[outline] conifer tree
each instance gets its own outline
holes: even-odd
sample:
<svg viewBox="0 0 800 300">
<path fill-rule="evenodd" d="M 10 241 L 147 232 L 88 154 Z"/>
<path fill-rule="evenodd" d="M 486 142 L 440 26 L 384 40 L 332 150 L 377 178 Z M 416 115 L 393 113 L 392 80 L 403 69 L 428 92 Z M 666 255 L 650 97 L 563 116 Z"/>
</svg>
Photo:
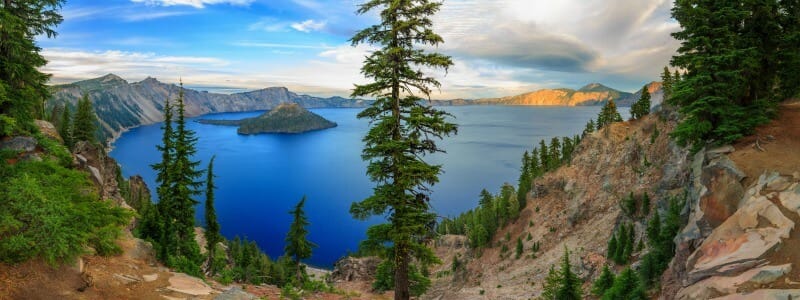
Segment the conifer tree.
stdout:
<svg viewBox="0 0 800 300">
<path fill-rule="evenodd" d="M 547 276 L 543 285 L 543 291 L 541 295 L 541 299 L 546 300 L 558 300 L 557 295 L 559 287 L 561 280 L 561 276 L 560 272 L 556 271 L 554 265 L 551 265 Z"/>
<path fill-rule="evenodd" d="M 351 212 L 357 219 L 365 219 L 373 215 L 382 215 L 388 212 L 389 226 L 378 225 L 382 230 L 368 231 L 367 239 L 379 244 L 391 242 L 392 246 L 386 253 L 389 261 L 393 262 L 395 299 L 410 299 L 412 291 L 422 293 L 429 282 L 412 264 L 412 260 L 423 265 L 439 262 L 424 242 L 430 234 L 426 225 L 434 223 L 434 215 L 430 211 L 428 188 L 437 182 L 442 167 L 438 165 L 429 165 L 420 156 L 443 151 L 433 141 L 456 132 L 457 126 L 447 121 L 447 113 L 425 104 L 419 94 L 429 99 L 432 87 L 440 87 L 439 82 L 435 78 L 427 76 L 416 68 L 424 67 L 428 69 L 446 69 L 453 64 L 450 57 L 436 53 L 428 53 L 417 45 L 435 46 L 442 43 L 444 39 L 432 31 L 432 17 L 440 8 L 442 3 L 429 0 L 396 1 L 390 0 L 370 0 L 359 6 L 357 14 L 364 14 L 380 8 L 380 23 L 360 31 L 351 40 L 353 45 L 365 43 L 376 44 L 383 48 L 373 52 L 367 57 L 361 70 L 362 74 L 373 82 L 363 85 L 356 85 L 352 97 L 372 96 L 377 100 L 357 116 L 370 120 L 372 125 L 364 139 L 365 147 L 361 156 L 370 163 L 366 173 L 377 185 L 372 196 L 351 206 Z M 412 279 L 417 286 L 412 288 Z"/>
<path fill-rule="evenodd" d="M 598 116 L 596 124 L 597 126 L 597 130 L 601 129 L 612 123 L 622 121 L 621 116 L 618 111 L 615 103 L 613 99 L 611 99 L 602 107 L 601 111 Z"/>
<path fill-rule="evenodd" d="M 561 147 L 560 142 L 558 137 L 553 137 L 551 140 L 550 146 L 549 148 L 550 152 L 548 156 L 548 169 L 553 170 L 557 169 L 560 164 L 561 152 Z"/>
<path fill-rule="evenodd" d="M 595 131 L 596 125 L 593 119 L 590 119 L 585 128 L 582 134 L 582 137 L 584 137 L 589 134 L 593 133 Z"/>
<path fill-rule="evenodd" d="M 615 279 L 611 288 L 607 290 L 601 299 L 606 300 L 626 299 L 627 300 L 643 300 L 647 299 L 640 286 L 638 278 L 634 271 L 629 268 L 625 268 Z"/>
<path fill-rule="evenodd" d="M 518 181 L 517 195 L 516 195 L 519 206 L 519 210 L 524 209 L 526 202 L 526 197 L 531 188 L 531 180 L 530 161 L 531 159 L 528 152 L 525 150 L 522 160 L 522 164 Z"/>
<path fill-rule="evenodd" d="M 518 237 L 517 239 L 515 253 L 515 258 L 518 259 L 520 258 L 524 250 L 523 242 L 521 237 Z"/>
<path fill-rule="evenodd" d="M 480 196 L 479 205 L 484 208 L 490 208 L 493 198 L 492 194 L 485 189 L 481 189 Z"/>
<path fill-rule="evenodd" d="M 217 220 L 215 209 L 215 202 L 214 191 L 216 187 L 214 183 L 214 176 L 213 168 L 215 157 L 213 155 L 207 167 L 206 190 L 205 215 L 206 224 L 205 233 L 205 237 L 207 244 L 207 249 L 209 264 L 209 273 L 213 275 L 218 271 L 214 265 L 214 261 L 217 244 L 223 240 L 220 231 L 220 226 Z"/>
<path fill-rule="evenodd" d="M 44 118 L 44 103 L 50 96 L 47 84 L 50 76 L 38 70 L 48 62 L 40 54 L 41 49 L 36 44 L 37 37 L 54 38 L 57 34 L 54 29 L 64 19 L 58 12 L 65 0 L 5 0 L 0 2 L 0 50 L 0 137 L 10 135 L 16 132 L 31 132 L 35 130 L 33 123 L 33 118 Z"/>
<path fill-rule="evenodd" d="M 78 101 L 77 108 L 74 119 L 72 129 L 72 138 L 76 141 L 86 141 L 92 143 L 96 142 L 96 116 L 91 102 L 87 94 L 84 94 L 81 100 Z"/>
<path fill-rule="evenodd" d="M 651 101 L 650 103 L 651 96 L 648 89 L 647 85 L 645 85 L 642 90 L 640 98 L 631 106 L 631 119 L 639 119 L 649 114 L 651 107 Z"/>
<path fill-rule="evenodd" d="M 550 152 L 549 153 L 548 148 L 546 142 L 542 139 L 539 144 L 540 163 L 542 167 L 541 168 L 541 173 L 543 174 L 550 170 L 548 164 Z"/>
<path fill-rule="evenodd" d="M 668 102 L 671 96 L 672 92 L 673 84 L 674 84 L 673 79 L 668 67 L 666 65 L 661 75 L 663 98 L 664 102 Z"/>
<path fill-rule="evenodd" d="M 593 284 L 591 291 L 592 295 L 599 297 L 603 295 L 607 290 L 613 286 L 614 282 L 615 276 L 610 270 L 607 265 L 604 265 L 600 275 Z"/>
<path fill-rule="evenodd" d="M 166 261 L 173 253 L 176 246 L 171 215 L 173 208 L 172 170 L 175 157 L 173 121 L 173 109 L 169 99 L 166 99 L 164 105 L 164 121 L 162 127 L 162 140 L 161 145 L 156 146 L 157 150 L 161 153 L 161 162 L 151 165 L 156 172 L 156 191 L 159 201 L 154 210 L 149 214 L 142 216 L 150 218 L 144 218 L 143 223 L 149 225 L 150 230 L 142 231 L 143 237 L 150 239 L 156 242 L 157 254 L 162 261 Z"/>
<path fill-rule="evenodd" d="M 541 176 L 542 170 L 538 148 L 534 148 L 531 153 L 529 163 L 530 176 L 531 180 L 540 176 Z"/>
<path fill-rule="evenodd" d="M 609 240 L 607 249 L 607 253 L 606 257 L 611 260 L 615 260 L 617 249 L 619 243 L 617 239 L 617 235 L 615 231 L 614 234 L 613 232 L 610 240 Z"/>
<path fill-rule="evenodd" d="M 297 204 L 294 209 L 289 212 L 293 217 L 293 220 L 286 238 L 285 255 L 291 258 L 295 266 L 296 283 L 302 286 L 305 270 L 301 266 L 301 260 L 311 257 L 312 251 L 317 245 L 307 240 L 308 230 L 305 228 L 310 224 L 307 219 L 303 210 L 306 199 L 305 195 Z"/>
<path fill-rule="evenodd" d="M 171 215 L 175 223 L 175 232 L 178 244 L 176 254 L 196 261 L 199 257 L 199 248 L 196 243 L 194 234 L 195 214 L 194 206 L 200 203 L 192 198 L 199 193 L 202 182 L 198 180 L 202 175 L 202 171 L 197 169 L 201 161 L 191 160 L 196 152 L 196 145 L 197 139 L 194 132 L 186 128 L 184 94 L 184 90 L 181 82 L 176 109 L 177 114 L 174 144 L 175 158 L 170 174 L 172 178 L 172 208 Z"/>
<path fill-rule="evenodd" d="M 794 50 L 800 49 L 800 1 L 796 0 L 781 0 L 779 8 L 779 15 L 778 19 L 782 30 L 778 45 L 777 57 L 779 61 L 777 66 L 778 72 L 778 79 L 780 83 L 780 91 L 779 98 L 783 99 L 800 96 L 800 76 L 796 76 L 800 73 L 800 53 Z"/>
<path fill-rule="evenodd" d="M 569 251 L 566 247 L 562 258 L 560 274 L 560 282 L 559 287 L 556 293 L 556 298 L 562 300 L 578 300 L 582 299 L 582 288 L 581 290 L 582 283 L 580 279 L 576 274 L 572 272 L 569 257 Z"/>
<path fill-rule="evenodd" d="M 65 106 L 60 119 L 58 126 L 58 131 L 64 142 L 64 145 L 71 149 L 73 145 L 72 130 L 72 120 L 70 111 L 69 106 Z"/>
</svg>

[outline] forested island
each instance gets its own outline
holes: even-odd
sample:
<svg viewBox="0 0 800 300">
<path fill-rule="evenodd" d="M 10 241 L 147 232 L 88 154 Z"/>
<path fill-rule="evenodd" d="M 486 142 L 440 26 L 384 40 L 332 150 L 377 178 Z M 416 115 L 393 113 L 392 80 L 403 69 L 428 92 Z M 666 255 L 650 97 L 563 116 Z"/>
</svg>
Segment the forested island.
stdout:
<svg viewBox="0 0 800 300">
<path fill-rule="evenodd" d="M 275 108 L 257 117 L 238 120 L 211 120 L 203 119 L 198 122 L 205 124 L 233 126 L 239 126 L 237 133 L 245 135 L 268 133 L 289 133 L 293 134 L 325 129 L 336 127 L 337 123 L 328 120 L 302 107 L 296 103 L 283 103 Z"/>
</svg>

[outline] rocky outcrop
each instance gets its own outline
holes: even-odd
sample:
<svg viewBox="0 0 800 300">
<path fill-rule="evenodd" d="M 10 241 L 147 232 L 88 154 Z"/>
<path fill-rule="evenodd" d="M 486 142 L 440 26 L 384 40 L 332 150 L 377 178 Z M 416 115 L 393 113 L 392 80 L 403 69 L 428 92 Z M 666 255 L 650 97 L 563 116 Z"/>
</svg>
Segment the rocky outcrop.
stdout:
<svg viewBox="0 0 800 300">
<path fill-rule="evenodd" d="M 18 152 L 31 152 L 35 150 L 38 144 L 35 138 L 31 137 L 23 136 L 17 136 L 6 140 L 0 141 L 0 149 Z"/>
<path fill-rule="evenodd" d="M 76 159 L 78 167 L 87 171 L 99 192 L 101 199 L 114 201 L 117 205 L 130 208 L 120 190 L 116 175 L 119 171 L 119 166 L 115 160 L 108 155 L 103 147 L 82 141 L 75 144 L 73 154 Z"/>
<path fill-rule="evenodd" d="M 377 257 L 345 257 L 336 262 L 332 273 L 329 279 L 333 282 L 347 282 L 356 281 L 371 282 L 374 278 L 376 273 L 377 267 L 380 263 L 381 259 Z"/>
<path fill-rule="evenodd" d="M 200 123 L 231 126 L 232 125 L 239 126 L 237 133 L 247 135 L 265 133 L 300 133 L 331 128 L 338 125 L 306 109 L 295 103 L 282 103 L 273 109 L 257 117 L 240 120 L 200 120 Z"/>
</svg>

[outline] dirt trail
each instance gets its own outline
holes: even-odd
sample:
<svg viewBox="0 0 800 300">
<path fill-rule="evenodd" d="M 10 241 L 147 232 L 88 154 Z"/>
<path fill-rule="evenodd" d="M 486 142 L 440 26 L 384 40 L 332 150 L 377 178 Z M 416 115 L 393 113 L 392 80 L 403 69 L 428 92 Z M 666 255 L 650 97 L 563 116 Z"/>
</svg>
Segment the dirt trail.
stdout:
<svg viewBox="0 0 800 300">
<path fill-rule="evenodd" d="M 755 134 L 741 140 L 734 145 L 736 151 L 728 155 L 748 177 L 743 181 L 744 186 L 748 186 L 767 170 L 773 170 L 785 175 L 791 175 L 800 169 L 800 102 L 794 102 L 790 104 L 785 104 L 780 107 L 780 116 L 768 124 L 758 127 Z M 761 150 L 755 145 L 757 140 Z"/>
</svg>

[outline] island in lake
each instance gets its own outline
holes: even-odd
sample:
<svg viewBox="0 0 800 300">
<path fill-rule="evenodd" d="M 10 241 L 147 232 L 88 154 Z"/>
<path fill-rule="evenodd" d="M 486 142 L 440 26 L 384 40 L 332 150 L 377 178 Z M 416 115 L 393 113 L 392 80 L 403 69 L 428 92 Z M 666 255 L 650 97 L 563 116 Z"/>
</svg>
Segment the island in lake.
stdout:
<svg viewBox="0 0 800 300">
<path fill-rule="evenodd" d="M 336 127 L 337 123 L 328 120 L 302 107 L 296 103 L 291 103 L 287 102 L 279 105 L 273 109 L 257 117 L 238 120 L 209 120 L 205 119 L 199 120 L 200 123 L 205 124 L 235 126 L 239 126 L 237 133 L 247 135 L 265 133 L 299 133 Z"/>
</svg>

